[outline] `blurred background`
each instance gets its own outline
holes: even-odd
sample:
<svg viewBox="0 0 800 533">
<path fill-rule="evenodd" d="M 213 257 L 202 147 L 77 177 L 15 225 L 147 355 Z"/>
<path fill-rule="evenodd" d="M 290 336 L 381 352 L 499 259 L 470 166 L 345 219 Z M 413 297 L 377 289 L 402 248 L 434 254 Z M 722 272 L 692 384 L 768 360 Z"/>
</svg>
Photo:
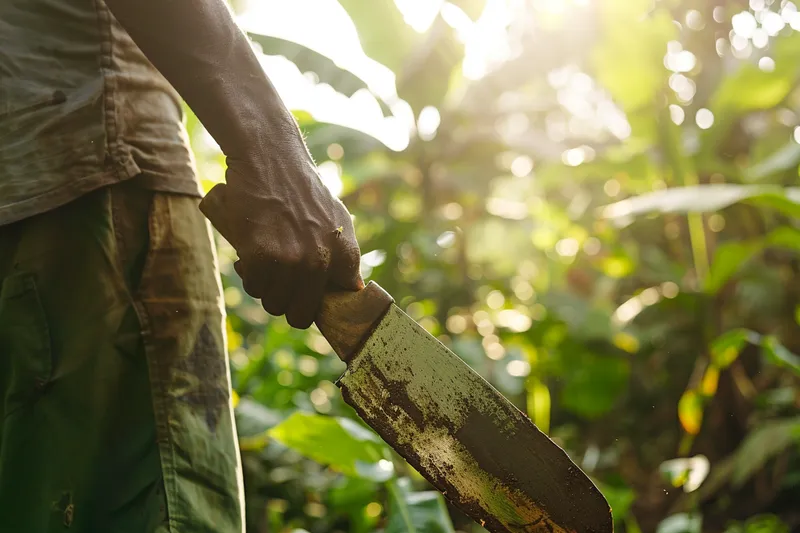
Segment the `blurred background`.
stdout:
<svg viewBox="0 0 800 533">
<path fill-rule="evenodd" d="M 276 87 L 297 118 L 325 183 L 352 211 L 363 256 L 363 274 L 391 292 L 399 305 L 521 408 L 592 477 L 612 505 L 617 531 L 652 533 L 755 533 L 800 531 L 800 186 L 800 11 L 788 0 L 237 0 L 231 3 Z M 453 509 L 360 421 L 342 400 L 334 383 L 344 368 L 315 328 L 301 332 L 268 315 L 244 293 L 232 268 L 233 250 L 219 238 L 236 409 L 244 465 L 249 533 L 443 533 L 484 531 Z M 205 190 L 223 179 L 224 157 L 191 114 L 187 121 Z"/>
</svg>

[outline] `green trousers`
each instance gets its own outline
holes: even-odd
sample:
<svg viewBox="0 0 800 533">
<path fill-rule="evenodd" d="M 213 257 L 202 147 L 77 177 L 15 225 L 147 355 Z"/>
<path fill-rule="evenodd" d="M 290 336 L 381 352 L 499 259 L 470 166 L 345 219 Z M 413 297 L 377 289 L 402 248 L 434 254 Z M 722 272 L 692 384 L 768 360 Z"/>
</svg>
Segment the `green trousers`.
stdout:
<svg viewBox="0 0 800 533">
<path fill-rule="evenodd" d="M 240 461 L 231 409 L 230 382 L 219 277 L 208 224 L 197 208 L 198 198 L 143 190 L 132 181 L 94 191 L 64 207 L 0 228 L 0 533 L 84 532 L 89 533 L 242 533 L 243 503 Z"/>
</svg>

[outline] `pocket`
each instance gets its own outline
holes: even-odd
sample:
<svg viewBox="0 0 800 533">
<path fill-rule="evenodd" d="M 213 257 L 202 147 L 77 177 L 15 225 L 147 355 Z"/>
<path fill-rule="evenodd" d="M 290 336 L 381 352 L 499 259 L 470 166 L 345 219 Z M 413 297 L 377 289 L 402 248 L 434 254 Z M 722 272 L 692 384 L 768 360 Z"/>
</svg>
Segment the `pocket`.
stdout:
<svg viewBox="0 0 800 533">
<path fill-rule="evenodd" d="M 127 181 L 117 184 L 109 189 L 111 214 L 113 220 L 119 265 L 125 283 L 132 295 L 137 294 L 142 274 L 150 252 L 150 227 L 153 214 L 155 193 L 140 186 L 134 178 Z"/>
<path fill-rule="evenodd" d="M 53 366 L 50 333 L 35 281 L 35 276 L 31 273 L 18 273 L 5 278 L 0 289 L 0 369 L 0 381 L 4 398 L 3 415 L 7 417 L 16 410 L 34 403 L 42 394 L 51 377 Z"/>
</svg>

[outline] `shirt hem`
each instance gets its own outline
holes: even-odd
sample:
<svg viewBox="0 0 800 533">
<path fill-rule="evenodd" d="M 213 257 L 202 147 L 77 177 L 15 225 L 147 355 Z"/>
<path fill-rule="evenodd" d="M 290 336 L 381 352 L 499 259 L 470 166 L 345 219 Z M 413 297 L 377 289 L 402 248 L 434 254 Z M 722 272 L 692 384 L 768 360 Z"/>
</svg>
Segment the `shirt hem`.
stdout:
<svg viewBox="0 0 800 533">
<path fill-rule="evenodd" d="M 167 182 L 157 179 L 147 179 L 147 173 L 120 176 L 118 170 L 107 170 L 81 179 L 67 182 L 64 186 L 24 200 L 0 207 L 0 227 L 44 213 L 63 206 L 97 189 L 141 176 L 142 180 L 142 186 L 148 189 L 163 192 L 174 193 L 197 197 L 201 197 L 198 185 L 194 180 L 171 180 Z"/>
</svg>

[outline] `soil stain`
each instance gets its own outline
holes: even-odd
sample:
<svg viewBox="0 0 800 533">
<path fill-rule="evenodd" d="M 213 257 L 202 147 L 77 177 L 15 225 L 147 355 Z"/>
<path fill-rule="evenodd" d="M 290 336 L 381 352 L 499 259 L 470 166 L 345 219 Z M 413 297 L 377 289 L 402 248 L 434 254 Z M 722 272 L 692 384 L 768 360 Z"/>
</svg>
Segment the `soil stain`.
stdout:
<svg viewBox="0 0 800 533">
<path fill-rule="evenodd" d="M 359 385 L 352 391 L 342 379 L 337 382 L 345 401 L 386 441 L 450 501 L 492 533 L 611 533 L 613 529 L 611 511 L 598 489 L 570 459 L 519 410 L 502 397 L 488 397 L 479 393 L 482 388 L 480 383 L 475 383 L 476 395 L 465 402 L 462 422 L 456 427 L 444 414 L 437 416 L 434 398 L 410 398 L 406 381 L 392 379 L 368 359 L 358 363 Z M 445 428 L 466 449 L 479 470 L 476 478 L 486 480 L 480 485 L 483 492 L 478 498 L 464 492 L 453 483 L 460 477 L 452 465 L 443 462 L 432 465 L 428 454 L 420 448 L 420 443 L 408 442 L 408 436 L 397 433 L 412 429 L 412 423 L 420 433 L 433 428 Z M 483 381 L 477 376 L 464 379 Z"/>
</svg>

